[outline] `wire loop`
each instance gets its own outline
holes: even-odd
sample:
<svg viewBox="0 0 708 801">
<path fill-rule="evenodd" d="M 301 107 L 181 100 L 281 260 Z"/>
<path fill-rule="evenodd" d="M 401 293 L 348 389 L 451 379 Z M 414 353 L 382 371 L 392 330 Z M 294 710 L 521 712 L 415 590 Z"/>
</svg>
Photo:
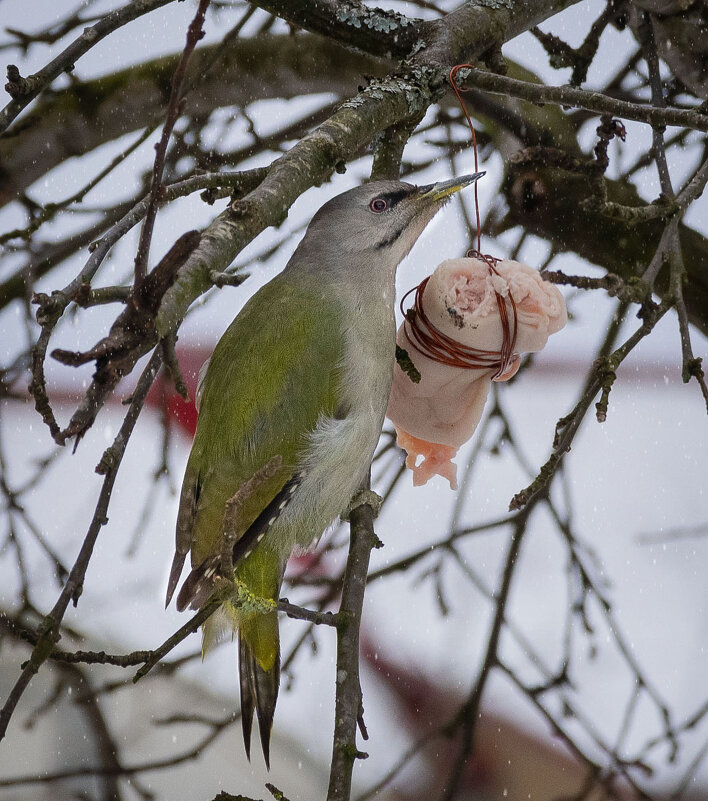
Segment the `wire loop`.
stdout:
<svg viewBox="0 0 708 801">
<path fill-rule="evenodd" d="M 471 348 L 444 334 L 429 320 L 423 308 L 422 297 L 430 275 L 417 286 L 408 291 L 401 300 L 400 308 L 404 318 L 404 332 L 411 346 L 427 357 L 441 364 L 466 369 L 496 369 L 493 380 L 503 376 L 517 357 L 515 350 L 518 327 L 518 317 L 516 305 L 510 290 L 505 297 L 495 289 L 496 298 L 503 334 L 501 350 L 497 351 Z M 481 252 L 481 229 L 477 183 L 474 186 L 477 249 L 468 251 L 467 257 L 480 259 L 487 264 L 490 274 L 500 275 L 496 267 L 501 259 Z M 471 132 L 474 155 L 475 172 L 479 172 L 477 144 L 475 130 L 460 91 L 455 81 L 455 76 L 460 69 L 471 66 L 466 64 L 460 64 L 453 67 L 448 76 Z M 404 310 L 405 301 L 413 291 L 415 295 L 412 309 Z"/>
<path fill-rule="evenodd" d="M 409 342 L 414 349 L 436 362 L 450 366 L 466 369 L 481 369 L 496 370 L 493 379 L 501 377 L 508 369 L 516 357 L 514 350 L 516 344 L 518 324 L 516 305 L 510 291 L 505 297 L 495 290 L 496 299 L 503 332 L 501 351 L 479 349 L 464 345 L 440 331 L 429 319 L 423 308 L 422 297 L 430 277 L 429 275 L 417 286 L 408 291 L 403 297 L 400 303 L 400 308 L 404 318 L 404 332 Z M 499 275 L 496 265 L 500 259 L 474 251 L 469 251 L 467 255 L 485 261 L 491 274 Z M 406 311 L 404 307 L 405 300 L 415 291 L 415 296 L 412 308 Z"/>
</svg>

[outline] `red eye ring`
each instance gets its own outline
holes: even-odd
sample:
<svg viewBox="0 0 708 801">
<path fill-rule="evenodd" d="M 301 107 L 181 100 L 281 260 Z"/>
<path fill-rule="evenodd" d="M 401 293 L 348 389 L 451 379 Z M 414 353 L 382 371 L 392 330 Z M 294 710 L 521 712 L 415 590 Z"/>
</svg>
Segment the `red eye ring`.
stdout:
<svg viewBox="0 0 708 801">
<path fill-rule="evenodd" d="M 381 197 L 377 197 L 372 200 L 370 204 L 370 209 L 375 213 L 380 213 L 386 210 L 389 205 L 386 199 Z"/>
</svg>

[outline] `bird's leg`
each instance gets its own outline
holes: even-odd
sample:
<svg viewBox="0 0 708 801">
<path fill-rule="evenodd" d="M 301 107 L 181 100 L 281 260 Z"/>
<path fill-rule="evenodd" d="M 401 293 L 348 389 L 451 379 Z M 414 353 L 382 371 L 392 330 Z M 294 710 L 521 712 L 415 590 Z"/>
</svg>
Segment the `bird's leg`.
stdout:
<svg viewBox="0 0 708 801">
<path fill-rule="evenodd" d="M 240 521 L 240 512 L 246 500 L 254 494 L 262 485 L 273 477 L 282 466 L 282 459 L 281 455 L 275 455 L 249 478 L 225 504 L 225 509 L 220 564 L 222 576 L 232 581 L 234 576 L 233 553 L 233 547 L 239 537 Z"/>
</svg>

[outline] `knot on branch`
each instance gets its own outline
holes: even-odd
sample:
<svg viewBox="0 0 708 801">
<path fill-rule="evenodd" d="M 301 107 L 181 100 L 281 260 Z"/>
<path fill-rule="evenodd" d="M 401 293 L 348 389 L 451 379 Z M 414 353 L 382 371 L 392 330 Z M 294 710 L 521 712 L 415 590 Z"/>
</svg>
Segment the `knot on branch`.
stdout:
<svg viewBox="0 0 708 801">
<path fill-rule="evenodd" d="M 705 374 L 702 368 L 702 357 L 695 357 L 685 361 L 682 373 L 682 379 L 684 383 L 688 383 L 693 376 L 701 382 L 705 377 Z"/>
<path fill-rule="evenodd" d="M 371 510 L 373 518 L 376 518 L 383 504 L 383 499 L 375 492 L 369 489 L 363 489 L 353 497 L 346 508 L 341 514 L 341 518 L 344 522 L 350 520 L 351 514 L 358 508 L 364 506 L 368 506 Z M 380 542 L 373 547 L 382 547 Z"/>
<path fill-rule="evenodd" d="M 246 198 L 244 199 L 236 197 L 229 205 L 229 210 L 234 219 L 238 220 L 249 217 L 258 212 L 258 205 Z"/>
<path fill-rule="evenodd" d="M 40 82 L 34 75 L 27 78 L 22 77 L 17 66 L 10 63 L 7 67 L 7 82 L 4 87 L 13 100 L 18 100 L 34 92 Z"/>
<path fill-rule="evenodd" d="M 555 472 L 556 466 L 562 455 L 562 451 L 556 451 L 542 467 L 534 480 L 528 487 L 514 495 L 509 504 L 509 511 L 520 511 L 537 495 L 546 495 L 548 491 L 548 485 Z"/>
<path fill-rule="evenodd" d="M 41 326 L 54 326 L 63 313 L 69 301 L 62 291 L 55 290 L 49 296 L 45 293 L 34 293 L 31 300 L 32 304 L 38 305 L 36 316 L 37 323 Z"/>
<path fill-rule="evenodd" d="M 609 395 L 616 378 L 616 362 L 610 358 L 605 357 L 595 361 L 593 367 L 598 377 L 601 388 L 601 396 L 599 401 L 595 404 L 597 421 L 601 423 L 606 422 L 607 416 Z"/>
<path fill-rule="evenodd" d="M 344 755 L 347 759 L 351 760 L 352 764 L 355 760 L 363 760 L 368 759 L 369 755 L 367 752 L 360 751 L 354 744 L 348 743 L 343 746 L 342 749 Z"/>
<path fill-rule="evenodd" d="M 646 293 L 644 297 L 639 310 L 637 313 L 637 317 L 642 320 L 646 329 L 651 330 L 659 319 L 661 311 L 661 307 L 651 299 L 650 294 Z M 642 287 L 646 290 L 646 289 L 642 283 Z M 636 285 L 639 286 L 639 281 Z"/>
<path fill-rule="evenodd" d="M 595 169 L 604 174 L 609 164 L 608 147 L 610 141 L 617 136 L 622 142 L 626 141 L 626 129 L 622 122 L 608 114 L 603 114 L 601 118 L 601 122 L 596 131 L 598 139 L 594 149 L 595 159 Z"/>
<path fill-rule="evenodd" d="M 525 217 L 534 214 L 543 209 L 547 201 L 547 190 L 545 182 L 535 170 L 525 170 L 516 174 L 509 175 L 506 193 L 512 208 Z"/>
</svg>

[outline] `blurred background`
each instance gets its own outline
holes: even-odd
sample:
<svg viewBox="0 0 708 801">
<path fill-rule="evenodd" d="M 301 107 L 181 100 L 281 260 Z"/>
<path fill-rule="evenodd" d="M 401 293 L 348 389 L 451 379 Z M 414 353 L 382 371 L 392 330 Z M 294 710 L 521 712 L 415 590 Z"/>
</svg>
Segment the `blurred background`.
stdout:
<svg viewBox="0 0 708 801">
<path fill-rule="evenodd" d="M 527 519 L 501 627 L 497 655 L 484 683 L 473 756 L 464 769 L 459 797 L 473 799 L 708 798 L 707 652 L 708 491 L 706 405 L 696 384 L 681 381 L 681 346 L 675 314 L 670 311 L 622 364 L 612 389 L 606 423 L 588 413 L 545 503 L 537 504 Z M 373 488 L 387 499 L 375 527 L 384 547 L 373 552 L 362 626 L 362 682 L 368 758 L 355 766 L 355 798 L 418 799 L 440 796 L 460 748 L 459 718 L 483 667 L 516 520 L 508 514 L 509 499 L 531 481 L 551 452 L 555 423 L 574 407 L 620 304 L 605 293 L 564 287 L 570 322 L 510 383 L 496 386 L 477 434 L 458 454 L 459 492 L 439 477 L 416 489 L 387 423 L 373 467 Z M 258 753 L 247 763 L 239 732 L 237 653 L 228 641 L 201 663 L 198 636 L 191 636 L 145 679 L 133 686 L 135 668 L 51 662 L 31 682 L 0 745 L 0 798 L 211 798 L 221 791 L 263 798 L 268 780 L 293 801 L 325 796 L 334 718 L 335 632 L 284 618 L 281 625 L 285 666 L 268 775 Z M 0 699 L 5 700 L 31 650 L 18 631 L 51 609 L 90 523 L 103 480 L 93 470 L 120 428 L 137 372 L 125 379 L 76 450 L 56 447 L 27 393 L 26 350 L 39 334 L 23 294 L 0 307 L 0 359 L 9 391 L 0 396 Z M 177 497 L 197 415 L 162 374 L 153 387 L 127 448 L 79 603 L 65 615 L 61 648 L 122 653 L 155 648 L 186 621 L 173 607 L 164 610 L 166 579 L 173 552 Z M 328 198 L 369 178 L 372 155 L 364 154 L 324 185 L 304 193 L 279 229 L 269 228 L 239 255 L 235 266 L 251 275 L 242 286 L 211 290 L 195 304 L 180 330 L 177 354 L 192 398 L 199 368 L 249 295 L 283 267 L 315 210 Z M 227 154 L 239 153 L 238 170 L 267 165 L 302 134 L 282 132 L 357 91 L 334 77 L 335 88 L 223 106 L 200 121 L 200 147 L 214 155 L 214 169 L 229 165 Z M 479 186 L 487 252 L 574 275 L 600 276 L 604 272 L 576 253 L 562 253 L 540 237 L 503 224 L 501 184 L 508 155 L 479 120 L 483 179 Z M 53 85 L 55 91 L 180 51 L 195 3 L 171 3 L 114 33 Z M 44 223 L 35 249 L 59 246 L 103 216 L 108 205 L 142 196 L 159 128 L 74 208 Z M 405 179 L 420 184 L 474 171 L 474 157 L 458 112 L 431 108 L 403 154 Z M 132 131 L 55 166 L 0 210 L 1 232 L 27 225 L 27 197 L 42 205 L 70 196 L 139 137 Z M 471 197 L 457 197 L 435 220 L 397 273 L 399 298 L 445 259 L 462 255 L 473 243 Z M 0 0 L 2 60 L 28 75 L 53 58 L 79 31 L 25 47 L 14 31 L 44 31 L 68 16 L 64 7 Z M 333 610 L 346 557 L 348 526 L 339 524 L 323 538 L 317 553 L 291 560 L 284 592 L 292 603 Z M 167 205 L 158 215 L 152 251 L 158 259 L 184 230 L 206 226 L 227 201 L 210 206 L 193 194 Z M 54 332 L 51 348 L 87 349 L 106 333 L 117 313 L 110 305 L 68 312 Z M 93 366 L 71 369 L 47 359 L 47 390 L 60 424 L 66 424 L 91 377 Z M 585 85 L 602 88 L 637 47 L 631 30 L 604 29 Z M 504 46 L 504 55 L 550 84 L 565 83 L 571 71 L 552 69 L 539 39 L 528 31 Z M 590 0 L 576 4 L 543 25 L 578 47 L 606 4 Z M 608 177 L 619 178 L 651 145 L 650 127 L 626 121 L 627 141 L 611 143 Z M 139 233 L 136 226 L 112 249 L 93 286 L 112 286 L 129 280 Z M 247 3 L 212 3 L 203 46 L 221 42 L 248 10 Z M 668 152 L 671 175 L 679 187 L 701 159 L 702 143 L 694 131 Z M 32 291 L 49 293 L 70 281 L 86 260 L 85 245 L 34 281 Z M 192 116 L 178 123 L 176 139 L 184 146 L 168 164 L 171 181 L 194 171 Z M 243 24 L 239 36 L 291 36 L 286 23 L 257 9 Z M 28 252 L 11 239 L 0 252 L 0 282 L 9 281 L 27 262 Z M 660 193 L 655 165 L 649 161 L 630 175 L 641 196 L 650 201 Z M 694 202 L 684 222 L 708 236 L 708 200 Z M 381 3 L 415 17 L 435 17 L 432 3 Z M 615 333 L 620 344 L 641 324 L 631 306 Z M 85 17 L 101 16 L 117 4 L 98 0 L 75 7 Z M 592 151 L 597 117 L 578 129 L 580 146 Z M 705 357 L 708 342 L 693 328 L 694 353 Z"/>
</svg>

